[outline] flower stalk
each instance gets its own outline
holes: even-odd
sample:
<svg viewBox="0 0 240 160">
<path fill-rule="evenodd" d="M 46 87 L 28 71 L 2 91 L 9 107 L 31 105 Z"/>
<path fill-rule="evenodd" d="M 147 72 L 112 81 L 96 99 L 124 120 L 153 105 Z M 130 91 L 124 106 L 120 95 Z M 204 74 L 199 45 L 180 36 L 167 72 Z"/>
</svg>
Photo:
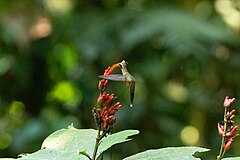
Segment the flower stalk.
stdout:
<svg viewBox="0 0 240 160">
<path fill-rule="evenodd" d="M 96 141 L 93 154 L 92 160 L 95 160 L 97 155 L 98 145 L 99 147 L 100 135 L 101 129 L 99 125 L 98 129 L 98 133 L 96 139 Z"/>
<path fill-rule="evenodd" d="M 217 156 L 217 160 L 221 160 L 223 157 L 226 151 L 231 148 L 232 145 L 234 141 L 234 138 L 238 136 L 240 134 L 237 134 L 238 128 L 238 126 L 236 125 L 234 125 L 234 121 L 233 120 L 235 116 L 235 111 L 234 109 L 230 110 L 231 104 L 236 100 L 235 98 L 231 98 L 231 100 L 227 95 L 226 97 L 223 104 L 224 108 L 224 114 L 223 121 L 218 123 L 218 130 L 219 136 L 220 134 L 222 138 L 221 145 L 219 155 Z"/>
<path fill-rule="evenodd" d="M 113 103 L 115 102 L 113 101 L 117 98 L 114 94 L 110 94 L 106 93 L 107 86 L 108 82 L 108 80 L 103 79 L 99 81 L 98 88 L 100 92 L 97 102 L 100 107 L 99 108 L 93 107 L 92 112 L 92 113 L 98 129 L 98 133 L 96 139 L 93 154 L 91 160 L 96 160 L 97 156 L 97 153 L 99 145 L 102 139 L 112 132 L 113 125 L 116 121 L 115 115 L 119 108 L 121 108 L 121 106 L 120 102 Z M 105 70 L 104 75 L 108 75 L 111 74 L 114 69 L 118 67 L 118 63 L 116 64 L 115 64 Z"/>
</svg>

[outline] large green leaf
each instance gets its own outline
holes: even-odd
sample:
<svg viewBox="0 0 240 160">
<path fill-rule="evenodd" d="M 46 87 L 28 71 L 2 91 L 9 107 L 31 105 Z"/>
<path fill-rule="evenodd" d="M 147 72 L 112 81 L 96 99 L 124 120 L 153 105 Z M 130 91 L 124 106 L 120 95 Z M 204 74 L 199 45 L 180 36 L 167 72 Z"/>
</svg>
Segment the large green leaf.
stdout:
<svg viewBox="0 0 240 160">
<path fill-rule="evenodd" d="M 65 159 L 65 160 L 69 159 L 74 160 L 83 160 L 88 159 L 83 155 L 79 154 L 79 152 L 84 150 L 88 153 L 92 154 L 95 141 L 95 138 L 97 134 L 97 131 L 93 129 L 77 129 L 72 126 L 69 126 L 68 129 L 62 129 L 55 132 L 48 136 L 44 141 L 40 150 L 31 154 L 24 154 L 19 156 L 21 156 L 20 160 L 50 160 L 48 159 L 55 160 L 61 160 Z"/>
<path fill-rule="evenodd" d="M 86 156 L 80 153 L 86 153 L 91 157 L 93 153 L 93 148 L 94 150 L 96 136 L 98 131 L 93 129 L 76 129 L 71 125 L 66 129 L 62 129 L 57 131 L 53 133 L 45 139 L 40 150 L 31 154 L 23 154 L 17 159 L 24 160 L 50 160 L 48 159 L 55 160 L 89 160 Z M 135 135 L 140 132 L 136 130 L 125 130 L 108 136 L 102 139 L 100 145 L 99 144 L 98 156 L 103 152 L 115 144 L 122 143 L 131 139 L 126 139 L 130 136 Z"/>
<path fill-rule="evenodd" d="M 197 147 L 168 147 L 170 148 L 165 148 L 153 150 L 150 150 L 136 154 L 132 156 L 123 159 L 126 160 L 195 160 L 200 158 L 197 158 L 193 157 L 193 154 L 197 152 L 204 152 L 209 151 L 209 149 Z"/>
<path fill-rule="evenodd" d="M 67 151 L 62 150 L 48 149 L 42 149 L 38 151 L 31 154 L 19 155 L 21 156 L 20 160 L 50 160 L 58 160 L 69 159 L 75 160 L 79 159 L 81 160 L 85 159 L 85 157 L 73 151 L 65 150 Z"/>
<path fill-rule="evenodd" d="M 119 132 L 108 136 L 107 138 L 103 139 L 100 143 L 98 154 L 100 155 L 101 153 L 109 148 L 115 144 L 116 144 L 124 142 L 131 140 L 132 139 L 127 139 L 129 136 L 138 134 L 140 132 L 137 130 L 126 130 Z"/>
<path fill-rule="evenodd" d="M 97 130 L 91 129 L 77 129 L 72 126 L 69 126 L 68 129 L 62 129 L 57 131 L 53 133 L 45 139 L 43 143 L 41 148 L 60 150 L 61 150 L 78 153 L 81 151 L 85 150 L 87 153 L 92 154 L 95 142 L 95 139 L 97 134 Z"/>
<path fill-rule="evenodd" d="M 229 158 L 224 158 L 221 160 L 240 160 L 240 157 L 231 157 Z"/>
</svg>

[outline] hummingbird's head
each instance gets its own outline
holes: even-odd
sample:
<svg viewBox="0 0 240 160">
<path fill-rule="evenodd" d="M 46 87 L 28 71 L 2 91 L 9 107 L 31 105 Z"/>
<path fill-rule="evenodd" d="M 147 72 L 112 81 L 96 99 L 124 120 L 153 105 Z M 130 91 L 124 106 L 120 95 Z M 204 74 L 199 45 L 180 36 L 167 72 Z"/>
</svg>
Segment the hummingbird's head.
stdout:
<svg viewBox="0 0 240 160">
<path fill-rule="evenodd" d="M 119 63 L 119 66 L 121 69 L 126 68 L 126 67 L 128 63 L 128 61 L 127 63 L 124 59 L 123 61 Z"/>
</svg>

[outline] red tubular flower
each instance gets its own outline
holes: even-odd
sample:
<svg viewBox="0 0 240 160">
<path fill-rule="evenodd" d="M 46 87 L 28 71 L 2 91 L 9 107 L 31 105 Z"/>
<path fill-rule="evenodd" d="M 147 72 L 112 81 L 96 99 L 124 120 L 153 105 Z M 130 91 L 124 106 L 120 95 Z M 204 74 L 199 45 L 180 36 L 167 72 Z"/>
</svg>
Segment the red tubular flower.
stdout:
<svg viewBox="0 0 240 160">
<path fill-rule="evenodd" d="M 117 63 L 113 65 L 112 66 L 107 68 L 104 73 L 104 76 L 111 74 L 114 69 L 118 67 L 119 67 L 119 63 Z"/>
<path fill-rule="evenodd" d="M 235 113 L 235 109 L 233 109 L 230 111 L 230 115 L 234 115 Z"/>
<path fill-rule="evenodd" d="M 105 134 L 109 132 L 113 126 L 113 125 L 116 121 L 116 119 L 114 116 L 118 110 L 121 106 L 120 102 L 115 103 L 115 104 L 113 103 L 116 98 L 117 97 L 113 94 L 108 94 L 105 92 L 108 84 L 108 80 L 103 79 L 99 81 L 98 86 L 99 91 L 100 89 L 100 94 L 98 97 L 97 102 L 101 108 L 101 110 L 99 109 L 93 108 L 92 112 L 95 120 L 98 126 L 100 126 L 100 129 L 104 131 Z M 106 76 L 112 73 L 112 72 L 115 68 L 119 67 L 119 63 L 117 63 L 106 69 L 105 70 L 103 75 Z"/>
<path fill-rule="evenodd" d="M 223 106 L 226 107 L 230 107 L 232 103 L 236 100 L 235 98 L 229 99 L 228 95 L 227 97 L 226 95 Z"/>
<path fill-rule="evenodd" d="M 108 81 L 103 79 L 104 80 L 100 80 L 98 85 L 98 89 L 102 92 L 104 92 L 106 90 L 107 84 Z"/>
<path fill-rule="evenodd" d="M 114 115 L 118 110 L 118 109 L 122 107 L 120 103 L 121 102 L 118 102 L 113 105 L 114 106 L 109 107 L 107 111 L 109 115 Z"/>
<path fill-rule="evenodd" d="M 113 101 L 115 98 L 114 94 L 107 94 L 105 98 L 105 104 L 104 102 L 103 107 L 110 107 L 113 103 Z"/>
<path fill-rule="evenodd" d="M 227 137 L 232 137 L 236 135 L 238 130 L 238 126 L 235 126 L 227 125 L 227 127 L 225 135 Z M 224 126 L 222 124 L 218 123 L 218 131 L 219 135 L 223 136 L 224 134 Z"/>
<path fill-rule="evenodd" d="M 233 142 L 234 142 L 234 138 L 232 137 L 228 139 L 224 144 L 224 149 L 227 150 L 231 147 Z"/>
<path fill-rule="evenodd" d="M 223 135 L 224 131 L 223 127 L 219 122 L 218 125 L 218 131 L 219 135 Z"/>
<path fill-rule="evenodd" d="M 103 126 L 104 130 L 108 130 L 107 131 L 112 128 L 112 125 L 116 122 L 116 118 L 114 116 L 110 115 L 108 115 L 108 113 L 106 109 L 104 109 L 102 113 Z"/>
<path fill-rule="evenodd" d="M 103 128 L 106 128 L 108 124 L 109 119 L 107 115 L 107 111 L 105 110 L 103 110 L 102 115 L 103 124 Z"/>
<path fill-rule="evenodd" d="M 106 107 L 110 107 L 113 103 L 113 101 L 116 97 L 115 98 L 114 94 L 107 94 L 106 92 L 102 92 L 104 93 L 100 94 L 97 100 L 98 104 L 103 108 Z"/>
<path fill-rule="evenodd" d="M 116 121 L 116 118 L 113 116 L 109 116 L 109 122 L 108 122 L 111 127 Z"/>
<path fill-rule="evenodd" d="M 229 113 L 229 110 L 226 114 L 226 119 L 229 120 L 233 120 L 235 116 L 234 113 L 235 115 L 235 109 L 231 110 Z"/>
<path fill-rule="evenodd" d="M 238 130 L 238 126 L 233 126 L 230 131 L 226 133 L 227 138 L 228 137 L 232 137 L 236 135 Z"/>
<path fill-rule="evenodd" d="M 235 109 L 233 109 L 232 111 L 231 109 L 230 116 L 230 120 L 231 120 L 235 117 L 234 113 L 235 115 Z"/>
<path fill-rule="evenodd" d="M 101 92 L 101 93 L 105 91 L 107 86 L 108 80 L 103 79 L 99 81 L 98 88 Z M 117 63 L 113 65 L 112 66 L 107 68 L 106 70 L 105 68 L 104 75 L 105 76 L 111 74 L 114 69 L 118 67 L 119 67 L 119 63 Z"/>
</svg>

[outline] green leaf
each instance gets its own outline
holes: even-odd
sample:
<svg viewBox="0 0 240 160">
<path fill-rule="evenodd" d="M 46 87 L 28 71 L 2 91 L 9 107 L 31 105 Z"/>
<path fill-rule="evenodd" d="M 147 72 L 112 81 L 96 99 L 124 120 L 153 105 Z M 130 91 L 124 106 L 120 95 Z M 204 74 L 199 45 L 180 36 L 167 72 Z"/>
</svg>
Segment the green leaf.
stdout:
<svg viewBox="0 0 240 160">
<path fill-rule="evenodd" d="M 132 139 L 126 139 L 130 136 L 138 134 L 140 132 L 137 130 L 125 130 L 114 134 L 112 134 L 102 140 L 100 143 L 98 154 L 99 155 L 104 151 L 111 147 L 112 146 L 116 144 L 125 142 L 130 140 Z"/>
<path fill-rule="evenodd" d="M 65 150 L 67 151 L 62 150 L 48 149 L 43 149 L 41 150 L 40 150 L 31 154 L 19 155 L 21 156 L 20 160 L 51 160 L 68 160 L 79 160 L 77 159 L 83 160 L 83 155 L 80 156 L 79 154 L 73 151 Z"/>
<path fill-rule="evenodd" d="M 71 125 L 66 129 L 62 129 L 55 132 L 48 136 L 44 141 L 42 145 L 42 149 L 36 152 L 29 154 L 23 154 L 17 159 L 24 160 L 50 160 L 48 159 L 55 160 L 89 160 L 89 157 L 92 157 L 93 152 L 96 138 L 98 131 L 93 129 L 76 129 Z M 136 130 L 125 130 L 108 136 L 102 139 L 99 148 L 97 156 L 98 156 L 103 152 L 112 146 L 116 144 L 124 142 L 129 141 L 128 137 L 140 133 Z"/>
<path fill-rule="evenodd" d="M 95 139 L 97 134 L 97 130 L 91 129 L 77 129 L 72 126 L 71 126 L 67 129 L 63 129 L 56 132 L 51 135 L 47 138 L 45 140 L 43 143 L 42 148 L 47 148 L 62 149 L 66 150 L 67 149 L 71 151 L 75 151 L 76 153 L 83 152 L 83 151 L 88 154 L 92 155 L 95 143 Z M 98 151 L 98 156 L 103 152 L 112 146 L 116 144 L 126 142 L 124 141 L 128 141 L 131 139 L 126 139 L 130 136 L 135 135 L 139 133 L 139 131 L 135 130 L 127 130 L 109 135 L 101 140 Z"/>
<path fill-rule="evenodd" d="M 197 147 L 170 147 L 166 148 L 158 149 L 154 150 L 150 150 L 136 154 L 132 156 L 123 159 L 126 160 L 195 160 L 200 158 L 197 158 L 193 157 L 193 154 L 197 152 L 204 152 L 209 151 L 209 149 Z"/>
<path fill-rule="evenodd" d="M 224 158 L 221 160 L 240 160 L 240 157 L 230 157 L 228 158 Z"/>
<path fill-rule="evenodd" d="M 86 152 L 87 153 L 91 155 L 93 152 L 94 145 L 95 143 L 95 139 L 97 134 L 97 130 L 91 129 L 77 129 L 72 126 L 69 126 L 68 129 L 62 129 L 57 131 L 53 133 L 45 139 L 42 145 L 42 148 L 50 149 L 61 150 L 78 153 L 85 150 Z"/>
</svg>

